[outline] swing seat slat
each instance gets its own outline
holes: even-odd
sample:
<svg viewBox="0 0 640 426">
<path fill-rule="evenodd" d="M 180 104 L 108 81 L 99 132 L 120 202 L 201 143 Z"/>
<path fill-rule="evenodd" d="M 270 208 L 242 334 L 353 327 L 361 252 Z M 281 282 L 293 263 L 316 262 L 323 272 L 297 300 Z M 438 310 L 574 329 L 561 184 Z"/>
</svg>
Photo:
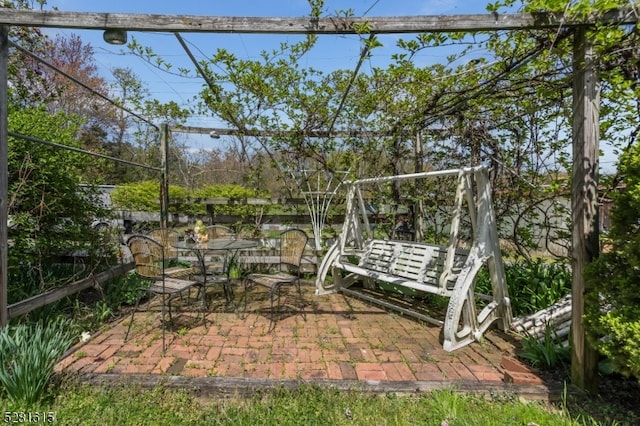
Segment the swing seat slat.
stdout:
<svg viewBox="0 0 640 426">
<path fill-rule="evenodd" d="M 440 277 L 445 268 L 446 247 L 425 243 L 373 239 L 365 243 L 366 250 L 357 265 L 346 262 L 338 262 L 333 265 L 338 268 L 355 274 L 393 284 L 406 286 L 421 291 L 446 296 L 450 295 L 457 276 L 468 257 L 470 251 L 462 249 L 457 249 L 452 272 L 444 287 L 439 286 Z"/>
</svg>

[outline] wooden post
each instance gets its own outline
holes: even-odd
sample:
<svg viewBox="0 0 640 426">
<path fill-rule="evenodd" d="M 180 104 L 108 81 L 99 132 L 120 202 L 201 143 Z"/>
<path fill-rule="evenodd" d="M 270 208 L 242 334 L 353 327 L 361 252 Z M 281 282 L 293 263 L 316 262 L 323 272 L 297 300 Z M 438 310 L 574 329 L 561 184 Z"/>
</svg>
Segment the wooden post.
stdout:
<svg viewBox="0 0 640 426">
<path fill-rule="evenodd" d="M 8 324 L 8 276 L 7 272 L 8 264 L 8 162 L 8 75 L 8 27 L 3 25 L 0 28 L 0 328 Z"/>
<path fill-rule="evenodd" d="M 574 39 L 573 131 L 572 211 L 572 267 L 573 271 L 572 292 L 572 350 L 571 377 L 574 384 L 587 391 L 597 391 L 597 352 L 586 342 L 583 318 L 585 310 L 585 295 L 594 289 L 588 287 L 584 279 L 585 266 L 599 256 L 598 185 L 599 153 L 599 116 L 600 86 L 599 75 L 596 68 L 593 48 L 587 36 L 588 27 L 578 27 Z"/>
<path fill-rule="evenodd" d="M 421 193 L 419 198 L 415 204 L 414 211 L 414 240 L 420 242 L 424 241 L 424 200 L 422 197 L 425 195 Z M 416 132 L 414 171 L 416 173 L 420 173 L 424 171 L 423 150 L 421 132 Z"/>
<path fill-rule="evenodd" d="M 161 127 L 161 139 L 160 143 L 161 161 L 161 170 L 160 193 L 160 228 L 167 228 L 168 224 L 168 150 L 168 126 L 165 122 Z"/>
</svg>

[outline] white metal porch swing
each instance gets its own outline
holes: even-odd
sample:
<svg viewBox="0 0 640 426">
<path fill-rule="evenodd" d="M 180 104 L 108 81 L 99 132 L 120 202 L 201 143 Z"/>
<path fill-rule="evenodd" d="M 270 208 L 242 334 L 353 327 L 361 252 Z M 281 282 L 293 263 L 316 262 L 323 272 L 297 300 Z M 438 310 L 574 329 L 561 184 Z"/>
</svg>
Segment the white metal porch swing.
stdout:
<svg viewBox="0 0 640 426">
<path fill-rule="evenodd" d="M 345 219 L 338 239 L 325 255 L 319 268 L 316 283 L 316 295 L 343 292 L 443 327 L 443 348 L 450 352 L 480 339 L 494 322 L 503 330 L 509 330 L 512 318 L 499 242 L 487 168 L 483 166 L 345 181 L 347 202 Z M 363 185 L 413 179 L 431 179 L 446 176 L 457 177 L 453 214 L 449 223 L 449 241 L 447 247 L 429 243 L 375 238 L 369 220 L 362 189 Z M 360 280 L 369 288 L 375 281 L 450 298 L 443 321 L 356 290 L 349 288 Z M 468 208 L 472 239 L 470 247 L 459 248 L 461 219 L 465 203 Z M 475 291 L 477 275 L 483 266 L 488 266 L 491 283 L 491 294 L 480 294 Z M 332 280 L 327 280 L 330 273 Z"/>
</svg>

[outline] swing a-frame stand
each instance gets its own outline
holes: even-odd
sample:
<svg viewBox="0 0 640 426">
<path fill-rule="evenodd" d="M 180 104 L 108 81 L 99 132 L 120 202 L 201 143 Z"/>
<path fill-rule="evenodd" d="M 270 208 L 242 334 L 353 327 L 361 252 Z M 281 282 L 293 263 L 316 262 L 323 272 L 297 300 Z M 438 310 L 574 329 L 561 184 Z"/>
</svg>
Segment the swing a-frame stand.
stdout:
<svg viewBox="0 0 640 426">
<path fill-rule="evenodd" d="M 494 322 L 503 330 L 509 330 L 512 319 L 497 231 L 487 170 L 484 166 L 459 169 L 365 179 L 347 182 L 347 211 L 341 234 L 325 256 L 320 266 L 316 283 L 316 295 L 322 295 L 338 291 L 365 299 L 443 327 L 443 349 L 453 351 L 479 339 Z M 456 175 L 457 183 L 453 212 L 450 222 L 449 244 L 445 246 L 427 243 L 374 238 L 368 218 L 362 190 L 363 185 L 411 179 L 430 179 Z M 373 288 L 379 283 L 447 297 L 449 301 L 444 321 L 404 307 L 350 287 L 359 280 L 367 288 Z M 470 247 L 460 248 L 459 229 L 465 203 L 468 209 L 473 238 Z M 485 266 L 489 269 L 492 294 L 480 294 L 475 291 L 477 273 Z"/>
</svg>

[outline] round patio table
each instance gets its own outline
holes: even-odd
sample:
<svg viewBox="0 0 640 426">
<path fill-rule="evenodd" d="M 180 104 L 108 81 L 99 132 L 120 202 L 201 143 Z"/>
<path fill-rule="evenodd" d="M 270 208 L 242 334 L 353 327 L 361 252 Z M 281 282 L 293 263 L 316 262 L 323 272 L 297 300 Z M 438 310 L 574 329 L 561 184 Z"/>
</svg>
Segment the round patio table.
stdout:
<svg viewBox="0 0 640 426">
<path fill-rule="evenodd" d="M 195 253 L 202 276 L 202 280 L 203 291 L 206 291 L 207 279 L 206 253 L 213 251 L 221 251 L 225 252 L 225 257 L 223 270 L 222 274 L 224 275 L 223 287 L 225 296 L 227 302 L 233 302 L 233 290 L 230 284 L 230 266 L 233 262 L 232 261 L 240 250 L 257 247 L 260 243 L 254 240 L 240 239 L 221 239 L 211 239 L 205 242 L 196 242 L 185 240 L 174 244 L 175 249 L 192 251 Z"/>
</svg>

